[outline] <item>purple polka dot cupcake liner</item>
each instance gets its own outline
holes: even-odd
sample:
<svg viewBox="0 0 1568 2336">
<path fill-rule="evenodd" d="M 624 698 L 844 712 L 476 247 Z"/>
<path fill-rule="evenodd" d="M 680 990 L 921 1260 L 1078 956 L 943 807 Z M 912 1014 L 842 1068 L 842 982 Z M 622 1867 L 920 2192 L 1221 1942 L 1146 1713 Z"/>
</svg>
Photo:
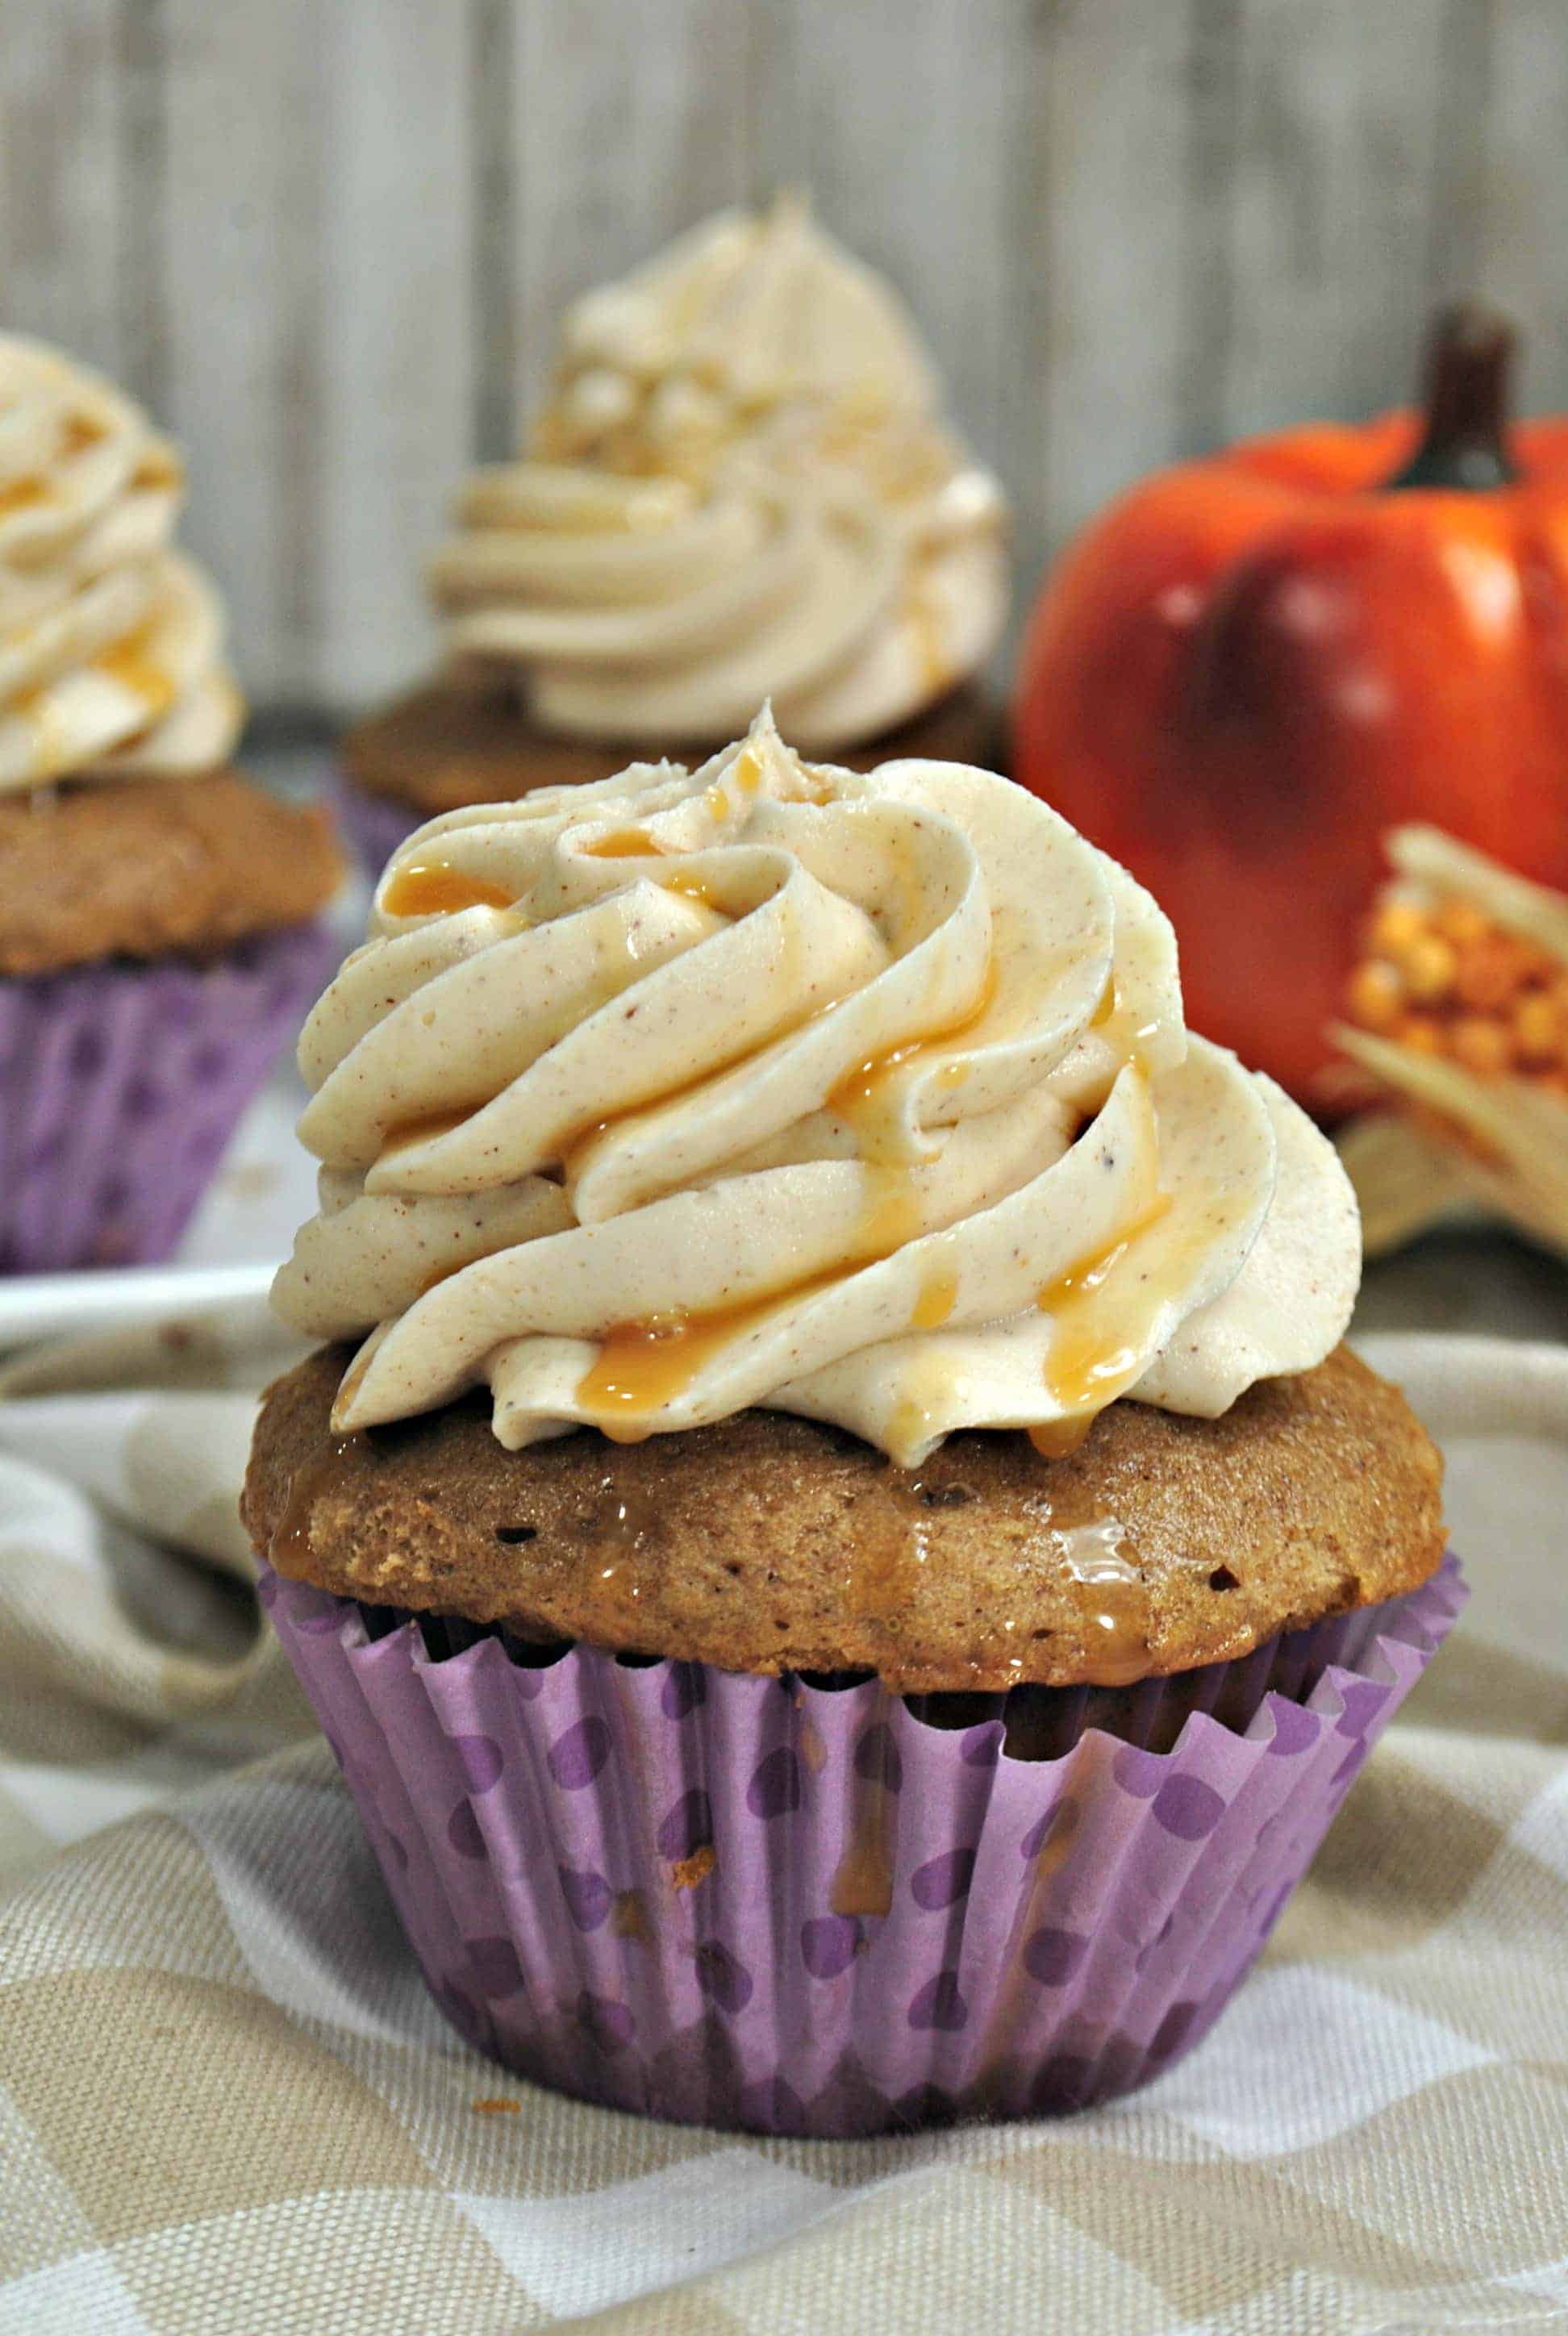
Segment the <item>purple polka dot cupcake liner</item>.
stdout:
<svg viewBox="0 0 1568 2336">
<path fill-rule="evenodd" d="M 424 823 L 426 816 L 392 799 L 374 793 L 346 778 L 339 778 L 334 791 L 334 810 L 340 828 L 366 874 L 375 881 L 396 850 Z"/>
<path fill-rule="evenodd" d="M 209 960 L 108 961 L 44 977 L 0 980 L 0 1272 L 23 1273 L 160 1261 L 173 1250 L 244 1109 L 297 1031 L 341 952 L 326 926 L 310 925 L 258 937 Z"/>
<path fill-rule="evenodd" d="M 1010 2118 L 1077 2110 L 1148 2082 L 1204 2036 L 1256 1958 L 1370 1748 L 1446 1634 L 1466 1594 L 1453 1558 L 1411 1595 L 1279 1639 L 1249 1658 L 1123 1690 L 900 1699 L 872 1679 L 847 1684 L 735 1675 L 689 1663 L 523 1648 L 500 1631 L 358 1606 L 262 1570 L 262 1596 L 335 1752 L 430 1989 L 453 2025 L 475 2048 L 524 2078 L 618 2109 L 758 2133 L 844 2138 L 972 2117 Z"/>
</svg>

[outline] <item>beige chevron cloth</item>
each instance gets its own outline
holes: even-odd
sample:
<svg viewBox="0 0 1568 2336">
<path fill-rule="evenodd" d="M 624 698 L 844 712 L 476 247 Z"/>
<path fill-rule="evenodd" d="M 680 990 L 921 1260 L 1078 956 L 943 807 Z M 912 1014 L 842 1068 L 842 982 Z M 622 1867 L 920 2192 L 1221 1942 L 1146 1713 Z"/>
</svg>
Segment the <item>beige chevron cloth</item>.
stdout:
<svg viewBox="0 0 1568 2336">
<path fill-rule="evenodd" d="M 278 1358 L 258 1318 L 95 1341 L 14 1372 L 0 1392 L 0 2329 L 5 2336 L 492 2336 L 564 2324 L 638 2331 L 1089 2331 L 1091 2336 L 1391 2336 L 1568 2325 L 1568 1350 L 1418 1337 L 1368 1343 L 1370 1354 L 1406 1383 L 1448 1450 L 1453 1528 L 1475 1593 L 1458 1630 L 1376 1753 L 1258 1971 L 1205 2044 L 1143 2095 L 1072 2120 L 855 2145 L 769 2144 L 650 2124 L 553 2098 L 505 2076 L 461 2045 L 424 1996 L 343 1788 L 258 1621 L 232 1506 L 258 1379 Z"/>
</svg>

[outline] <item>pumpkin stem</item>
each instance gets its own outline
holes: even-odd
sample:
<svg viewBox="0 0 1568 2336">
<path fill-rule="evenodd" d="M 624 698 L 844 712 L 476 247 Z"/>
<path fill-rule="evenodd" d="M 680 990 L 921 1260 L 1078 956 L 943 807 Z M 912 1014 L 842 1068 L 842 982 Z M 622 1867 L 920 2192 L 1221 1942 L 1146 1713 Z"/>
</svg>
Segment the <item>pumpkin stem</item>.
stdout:
<svg viewBox="0 0 1568 2336">
<path fill-rule="evenodd" d="M 1424 433 L 1413 459 L 1387 483 L 1392 488 L 1491 490 L 1512 482 L 1518 474 L 1506 449 L 1514 330 L 1505 317 L 1478 305 L 1465 303 L 1444 309 L 1437 317 L 1427 348 Z"/>
</svg>

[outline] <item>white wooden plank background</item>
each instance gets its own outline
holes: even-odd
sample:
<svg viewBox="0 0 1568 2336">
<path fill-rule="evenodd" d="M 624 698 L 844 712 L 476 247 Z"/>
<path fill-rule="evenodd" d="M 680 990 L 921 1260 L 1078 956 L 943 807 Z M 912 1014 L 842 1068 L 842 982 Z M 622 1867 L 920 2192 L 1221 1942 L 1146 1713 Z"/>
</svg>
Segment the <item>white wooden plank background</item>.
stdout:
<svg viewBox="0 0 1568 2336">
<path fill-rule="evenodd" d="M 946 368 L 956 410 L 1017 499 L 1020 578 L 1126 477 L 1223 436 L 1318 412 L 1359 415 L 1407 391 L 1431 301 L 1469 288 L 1505 301 L 1529 330 L 1528 401 L 1568 405 L 1568 11 L 1559 0 L 0 0 L 0 276 L 5 323 L 72 346 L 124 378 L 187 443 L 193 489 L 187 530 L 228 589 L 240 667 L 259 705 L 338 712 L 417 673 L 431 649 L 418 570 L 463 466 L 502 453 L 548 372 L 560 302 L 719 204 L 806 185 L 826 221 L 902 284 Z"/>
</svg>

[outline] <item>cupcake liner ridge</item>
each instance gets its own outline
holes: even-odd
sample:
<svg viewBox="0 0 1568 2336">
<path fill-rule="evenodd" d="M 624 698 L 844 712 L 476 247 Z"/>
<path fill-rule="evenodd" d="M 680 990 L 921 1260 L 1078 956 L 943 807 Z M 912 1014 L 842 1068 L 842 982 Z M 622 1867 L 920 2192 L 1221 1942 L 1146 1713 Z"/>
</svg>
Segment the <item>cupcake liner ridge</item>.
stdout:
<svg viewBox="0 0 1568 2336">
<path fill-rule="evenodd" d="M 1201 2039 L 1256 1957 L 1370 1747 L 1450 1628 L 1466 1592 L 1452 1557 L 1421 1590 L 1228 1663 L 1130 1690 L 1096 1722 L 1058 1715 L 1066 1743 L 1027 1758 L 1008 1749 L 1006 1710 L 961 1728 L 933 1726 L 875 1680 L 839 1688 L 728 1673 L 677 1660 L 632 1664 L 581 1645 L 541 1664 L 514 1661 L 493 1631 L 453 1652 L 433 1651 L 418 1624 L 263 1572 L 263 1596 L 335 1751 L 432 1992 L 468 2041 L 521 2075 L 615 2107 L 747 2130 L 841 2137 L 976 2116 L 1013 2117 L 1072 2110 L 1146 2082 Z"/>
<path fill-rule="evenodd" d="M 241 1115 L 337 960 L 337 943 L 326 925 L 313 923 L 252 938 L 204 962 L 173 956 L 140 964 L 112 960 L 51 975 L 0 980 L 0 1271 L 30 1273 L 160 1261 L 171 1252 Z"/>
</svg>

